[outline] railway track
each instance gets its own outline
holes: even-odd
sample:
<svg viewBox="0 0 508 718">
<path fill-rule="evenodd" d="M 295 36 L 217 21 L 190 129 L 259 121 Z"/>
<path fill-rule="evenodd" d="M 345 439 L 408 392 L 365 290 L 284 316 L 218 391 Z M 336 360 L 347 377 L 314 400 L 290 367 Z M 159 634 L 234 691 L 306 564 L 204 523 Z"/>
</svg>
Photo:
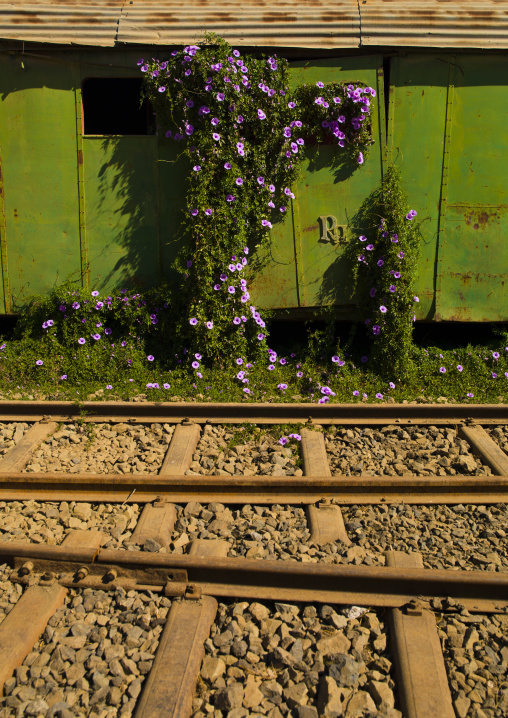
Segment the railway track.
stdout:
<svg viewBox="0 0 508 718">
<path fill-rule="evenodd" d="M 0 715 L 183 716 L 326 716 L 502 716 L 508 708 L 506 626 L 508 583 L 505 524 L 508 459 L 503 450 L 508 414 L 503 406 L 415 405 L 383 406 L 87 404 L 17 402 L 0 406 L 6 441 L 0 461 L 0 555 L 4 619 L 0 626 L 0 682 L 4 691 Z M 80 472 L 81 454 L 75 454 L 93 425 L 106 460 L 97 473 Z M 228 444 L 225 424 L 250 426 L 245 445 L 257 460 L 241 464 L 242 451 L 226 446 L 218 463 L 214 442 Z M 302 423 L 300 449 L 285 447 L 255 428 L 280 423 Z M 148 471 L 118 454 L 120 441 L 138 441 Z M 62 471 L 33 469 L 51 468 L 62 448 L 67 451 Z M 352 476 L 330 471 L 342 461 L 358 473 Z M 231 453 L 250 475 L 236 475 Z M 370 456 L 365 475 L 355 453 Z M 426 470 L 437 457 L 439 476 Z"/>
</svg>

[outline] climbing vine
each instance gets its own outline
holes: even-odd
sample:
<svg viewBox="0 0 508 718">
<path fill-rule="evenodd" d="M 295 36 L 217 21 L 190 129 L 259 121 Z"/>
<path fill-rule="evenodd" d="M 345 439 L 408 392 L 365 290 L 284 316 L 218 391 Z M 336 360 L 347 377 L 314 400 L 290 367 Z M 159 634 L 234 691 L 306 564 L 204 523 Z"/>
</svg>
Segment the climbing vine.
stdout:
<svg viewBox="0 0 508 718">
<path fill-rule="evenodd" d="M 373 227 L 367 234 L 360 234 L 349 250 L 356 276 L 365 279 L 362 284 L 367 296 L 362 305 L 367 332 L 372 341 L 371 357 L 380 372 L 390 376 L 408 377 L 413 372 L 412 357 L 412 334 L 416 305 L 419 301 L 414 289 L 419 255 L 420 230 L 415 218 L 418 212 L 408 207 L 407 198 L 402 188 L 400 174 L 394 165 L 388 168 L 380 188 L 369 200 L 368 209 L 361 219 L 361 224 Z"/>
<path fill-rule="evenodd" d="M 344 161 L 354 166 L 363 163 L 371 143 L 370 111 L 375 92 L 373 88 L 349 84 L 318 82 L 314 85 L 303 85 L 290 94 L 288 61 L 275 56 L 245 55 L 215 35 L 205 35 L 204 42 L 171 52 L 169 58 L 137 61 L 144 76 L 144 93 L 151 101 L 156 114 L 159 131 L 170 142 L 178 142 L 190 162 L 185 211 L 186 238 L 176 264 L 185 279 L 180 297 L 186 309 L 184 340 L 189 348 L 206 346 L 211 356 L 219 357 L 234 351 L 244 353 L 263 346 L 266 333 L 264 321 L 250 300 L 247 281 L 249 251 L 269 242 L 269 230 L 289 211 L 298 171 L 307 146 L 317 143 L 336 143 Z"/>
</svg>

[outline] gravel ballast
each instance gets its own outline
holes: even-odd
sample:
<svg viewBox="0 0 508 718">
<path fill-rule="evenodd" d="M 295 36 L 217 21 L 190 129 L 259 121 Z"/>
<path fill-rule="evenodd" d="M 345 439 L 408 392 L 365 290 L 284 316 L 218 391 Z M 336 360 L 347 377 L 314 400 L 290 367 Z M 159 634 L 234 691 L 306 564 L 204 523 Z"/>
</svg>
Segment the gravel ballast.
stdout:
<svg viewBox="0 0 508 718">
<path fill-rule="evenodd" d="M 454 707 L 457 718 L 504 718 L 508 713 L 508 615 L 469 615 L 466 610 L 452 616 L 442 616 L 438 621 L 438 627 L 443 649 Z"/>
<path fill-rule="evenodd" d="M 391 426 L 378 428 L 353 428 L 337 429 L 333 426 L 325 432 L 325 443 L 332 473 L 338 473 L 346 475 L 359 475 L 402 476 L 406 474 L 443 476 L 460 474 L 473 475 L 491 474 L 490 467 L 483 465 L 480 459 L 473 455 L 470 445 L 458 436 L 457 431 L 451 427 L 421 426 Z"/>
<path fill-rule="evenodd" d="M 402 714 L 397 708 L 391 656 L 383 619 L 374 612 L 352 607 L 245 602 L 219 604 L 217 619 L 205 644 L 205 653 L 196 697 L 193 704 L 193 718 L 226 716 L 230 718 L 295 716 L 299 718 L 330 718 L 343 715 L 347 718 L 370 715 L 402 718 Z"/>
<path fill-rule="evenodd" d="M 222 426 L 205 425 L 187 474 L 192 475 L 218 475 L 229 476 L 234 475 L 301 476 L 303 472 L 299 465 L 299 443 L 295 441 L 285 447 L 277 442 L 283 433 L 276 427 L 266 430 L 252 427 L 253 438 L 235 445 L 235 430 Z"/>
<path fill-rule="evenodd" d="M 23 422 L 16 422 L 6 423 L 0 422 L 0 458 L 4 456 L 11 448 L 20 442 L 26 432 L 27 432 L 31 425 Z"/>
<path fill-rule="evenodd" d="M 133 426 L 124 423 L 116 424 L 83 424 L 75 423 L 65 425 L 45 441 L 33 454 L 25 470 L 36 473 L 41 472 L 92 473 L 96 474 L 107 473 L 127 474 L 132 473 L 157 473 L 161 466 L 174 430 L 174 425 L 164 424 L 139 425 Z"/>
<path fill-rule="evenodd" d="M 168 598 L 146 592 L 126 591 L 119 588 L 113 593 L 87 589 L 80 591 L 70 590 L 65 603 L 49 621 L 44 633 L 12 678 L 5 681 L 4 696 L 0 701 L 0 718 L 18 718 L 26 716 L 115 718 L 120 715 L 129 718 L 132 714 L 144 680 L 151 667 L 171 602 Z"/>
</svg>

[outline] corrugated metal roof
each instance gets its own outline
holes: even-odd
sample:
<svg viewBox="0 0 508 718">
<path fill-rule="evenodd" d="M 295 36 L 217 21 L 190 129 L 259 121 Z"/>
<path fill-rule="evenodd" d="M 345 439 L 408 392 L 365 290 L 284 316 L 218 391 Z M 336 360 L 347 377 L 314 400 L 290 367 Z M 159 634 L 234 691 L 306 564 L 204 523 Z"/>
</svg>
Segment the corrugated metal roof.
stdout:
<svg viewBox="0 0 508 718">
<path fill-rule="evenodd" d="M 0 38 L 58 44 L 72 44 L 98 46 L 114 46 L 120 43 L 160 45 L 179 45 L 199 40 L 204 30 L 216 32 L 235 46 L 296 47 L 329 49 L 352 48 L 363 46 L 407 46 L 469 48 L 508 48 L 508 0 L 403 0 L 290 0 L 221 0 L 137 0 L 4 0 L 0 0 Z"/>
</svg>

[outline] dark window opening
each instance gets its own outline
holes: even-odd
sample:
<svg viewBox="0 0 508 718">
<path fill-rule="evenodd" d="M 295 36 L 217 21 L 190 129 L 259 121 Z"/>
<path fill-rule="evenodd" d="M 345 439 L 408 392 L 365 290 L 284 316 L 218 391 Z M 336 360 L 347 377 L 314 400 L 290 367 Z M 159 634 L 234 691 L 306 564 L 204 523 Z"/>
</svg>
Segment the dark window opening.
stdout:
<svg viewBox="0 0 508 718">
<path fill-rule="evenodd" d="M 145 99 L 140 106 L 142 78 L 89 78 L 82 84 L 82 98 L 85 135 L 149 135 L 155 133 L 155 124 L 152 105 Z"/>
</svg>

